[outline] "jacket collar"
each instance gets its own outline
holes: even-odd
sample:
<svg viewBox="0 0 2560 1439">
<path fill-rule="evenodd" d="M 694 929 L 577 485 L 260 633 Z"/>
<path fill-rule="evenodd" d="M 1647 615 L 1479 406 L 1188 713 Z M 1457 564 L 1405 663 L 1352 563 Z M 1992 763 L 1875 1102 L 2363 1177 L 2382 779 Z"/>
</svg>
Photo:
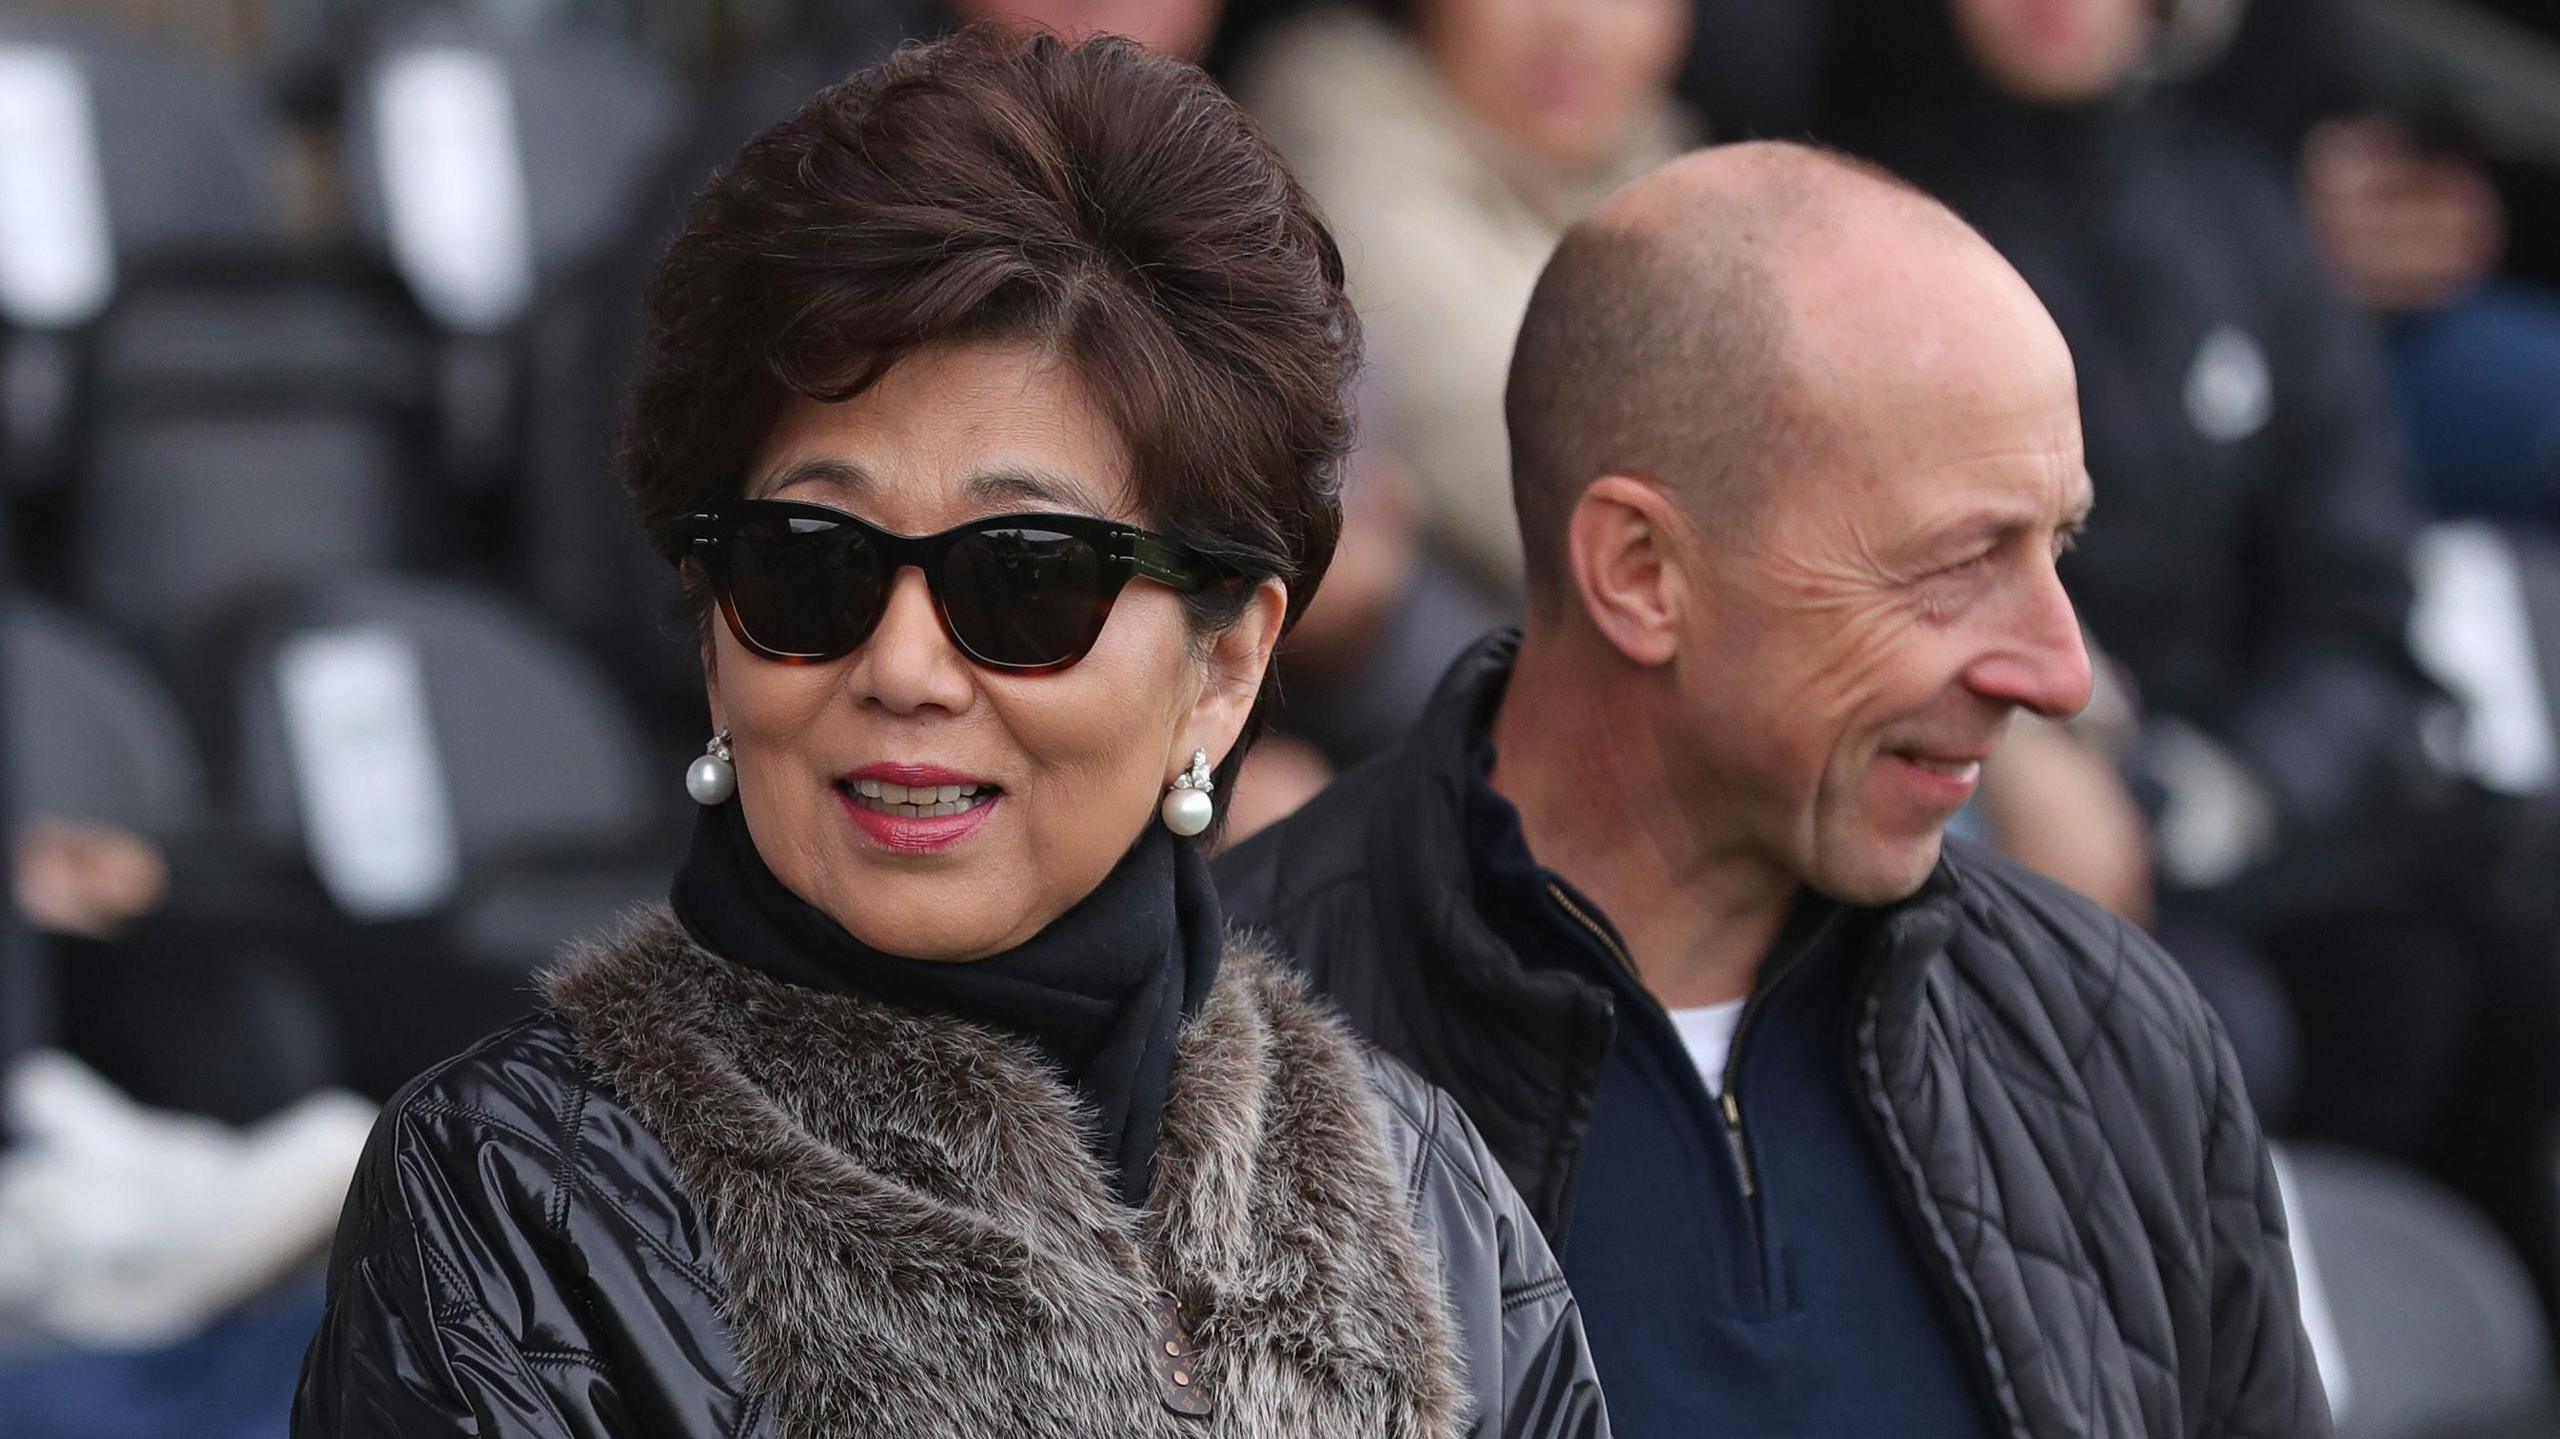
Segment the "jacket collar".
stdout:
<svg viewBox="0 0 2560 1439">
<path fill-rule="evenodd" d="M 1420 990 L 1404 1004 L 1403 1022 L 1434 1033 L 1432 1079 L 1446 1087 L 1482 1128 L 1544 1232 L 1553 1240 L 1567 1229 L 1574 1172 L 1613 1029 L 1612 1002 L 1603 985 L 1563 968 L 1529 968 L 1479 911 L 1465 825 L 1477 737 L 1491 721 L 1516 662 L 1522 633 L 1514 626 L 1482 638 L 1451 666 L 1413 729 L 1383 764 L 1373 767 L 1383 789 L 1368 809 L 1362 852 L 1375 868 L 1379 952 L 1412 969 L 1397 980 Z"/>
<path fill-rule="evenodd" d="M 1588 1123 L 1597 1073 L 1614 1033 L 1610 1000 L 1600 984 L 1560 968 L 1529 968 L 1480 915 L 1466 843 L 1465 812 L 1477 736 L 1490 724 L 1518 656 L 1522 633 L 1515 626 L 1489 634 L 1456 660 L 1382 774 L 1387 789 L 1370 808 L 1364 852 L 1377 868 L 1382 953 L 1414 957 L 1427 1000 L 1404 1019 L 1417 1027 L 1479 1031 L 1482 1041 L 1435 1043 L 1433 1074 L 1483 1127 L 1546 1234 L 1559 1238 L 1569 1222 L 1573 1181 Z M 1934 962 L 1944 954 L 1958 919 L 1957 885 L 1950 857 L 1944 854 L 1918 892 L 1881 910 L 1861 965 L 1860 985 L 1882 998 L 1889 1012 L 1911 1002 Z M 1523 1102 L 1522 1072 L 1538 1075 L 1544 1110 Z"/>
<path fill-rule="evenodd" d="M 964 1435 L 1455 1436 L 1463 1386 L 1444 1303 L 1380 1133 L 1374 1097 L 1355 1043 L 1285 970 L 1240 947 L 1181 1040 L 1148 1209 L 1121 1206 L 1081 1137 L 1078 1101 L 1027 1046 L 958 1020 L 785 985 L 706 952 L 661 913 L 577 955 L 546 979 L 546 993 L 602 1076 L 650 1125 L 703 1209 L 743 1367 L 795 1434 Z M 1216 1411 L 1205 1431 L 1173 1416 L 1151 1300 L 1170 1294 L 1197 1349 L 1190 1388 L 1206 1391 Z"/>
</svg>

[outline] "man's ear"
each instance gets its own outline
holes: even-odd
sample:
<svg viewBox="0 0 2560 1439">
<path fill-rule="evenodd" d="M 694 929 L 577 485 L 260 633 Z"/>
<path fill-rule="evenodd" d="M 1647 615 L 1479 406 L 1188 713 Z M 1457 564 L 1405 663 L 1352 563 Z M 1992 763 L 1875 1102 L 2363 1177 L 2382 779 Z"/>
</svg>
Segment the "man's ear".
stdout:
<svg viewBox="0 0 2560 1439">
<path fill-rule="evenodd" d="M 1577 600 L 1590 623 L 1628 659 L 1643 666 L 1667 664 L 1677 652 L 1681 614 L 1686 595 L 1673 544 L 1681 519 L 1670 498 L 1658 487 L 1625 475 L 1608 475 L 1586 487 L 1568 519 L 1567 557 Z"/>
<path fill-rule="evenodd" d="M 1187 768 L 1193 750 L 1207 750 L 1213 766 L 1222 761 L 1235 744 L 1261 690 L 1288 609 L 1286 586 L 1276 577 L 1257 584 L 1234 623 L 1211 638 L 1202 688 L 1186 723 L 1177 731 L 1177 753 L 1168 756 L 1167 780 Z"/>
</svg>

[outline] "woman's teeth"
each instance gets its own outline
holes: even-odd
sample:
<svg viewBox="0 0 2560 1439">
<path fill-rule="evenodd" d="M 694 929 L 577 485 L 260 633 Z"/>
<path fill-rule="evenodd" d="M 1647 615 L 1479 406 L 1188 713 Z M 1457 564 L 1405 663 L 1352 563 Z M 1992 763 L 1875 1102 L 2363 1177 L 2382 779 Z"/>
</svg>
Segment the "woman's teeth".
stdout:
<svg viewBox="0 0 2560 1439">
<path fill-rule="evenodd" d="M 957 815 L 993 797 L 994 786 L 984 785 L 909 786 L 872 780 L 856 780 L 848 786 L 857 803 L 866 808 L 903 818 L 927 818 Z"/>
</svg>

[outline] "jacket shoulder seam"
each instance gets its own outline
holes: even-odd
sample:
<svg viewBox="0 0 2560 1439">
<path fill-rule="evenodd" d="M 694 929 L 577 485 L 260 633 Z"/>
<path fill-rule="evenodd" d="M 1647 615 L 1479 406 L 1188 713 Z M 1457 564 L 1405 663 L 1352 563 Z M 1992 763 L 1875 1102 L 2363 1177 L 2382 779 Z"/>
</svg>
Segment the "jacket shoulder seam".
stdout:
<svg viewBox="0 0 2560 1439">
<path fill-rule="evenodd" d="M 567 1172 L 578 1189 L 588 1192 L 598 1204 L 610 1211 L 637 1240 L 690 1279 L 706 1295 L 715 1296 L 720 1292 L 708 1273 L 637 1221 L 613 1196 L 601 1190 L 586 1173 L 566 1167 L 566 1159 L 560 1147 L 550 1144 L 518 1125 L 480 1109 L 448 1100 L 413 1098 L 403 1109 L 409 1113 L 465 1118 L 498 1130 L 533 1148 L 553 1161 L 554 1173 Z M 555 1194 L 564 1240 L 567 1200 Z M 583 1094 L 588 1086 L 580 1083 L 579 1090 Z"/>
<path fill-rule="evenodd" d="M 1570 1285 L 1564 1275 L 1557 1271 L 1544 1278 L 1504 1288 L 1501 1295 L 1501 1310 L 1506 1316 L 1525 1306 L 1568 1293 Z"/>
<path fill-rule="evenodd" d="M 577 1173 L 577 1162 L 583 1139 L 583 1118 L 590 1090 L 585 1083 L 572 1086 L 566 1112 L 562 1117 L 562 1132 L 566 1141 L 561 1147 L 555 1174 L 550 1222 L 555 1234 L 563 1241 L 567 1240 L 570 1200 Z"/>
<path fill-rule="evenodd" d="M 548 1346 L 544 1347 L 520 1347 L 517 1352 L 530 1364 L 583 1368 L 609 1378 L 610 1374 L 601 1356 L 590 1350 L 565 1346 Z"/>
<path fill-rule="evenodd" d="M 561 1148 L 526 1128 L 481 1107 L 441 1098 L 413 1097 L 402 1109 L 403 1115 L 464 1119 L 512 1138 L 528 1146 L 556 1166 L 562 1155 Z"/>
<path fill-rule="evenodd" d="M 1458 1146 L 1442 1117 L 1447 1107 L 1455 1103 L 1436 1087 L 1423 1088 L 1428 1102 L 1428 1112 L 1417 1113 L 1410 1094 L 1399 1093 L 1396 1084 L 1374 1080 L 1372 1088 L 1405 1119 L 1416 1135 L 1415 1155 L 1408 1181 L 1408 1191 L 1419 1194 L 1424 1182 L 1424 1169 L 1430 1158 L 1437 1157 L 1442 1167 L 1465 1184 L 1474 1195 L 1489 1204 L 1494 1201 L 1491 1191 L 1467 1160 L 1473 1158 Z"/>
<path fill-rule="evenodd" d="M 1490 1206 L 1494 1203 L 1493 1193 L 1472 1162 L 1477 1156 L 1459 1149 L 1444 1125 L 1435 1124 L 1426 1138 L 1430 1151 L 1437 1155 L 1445 1169 L 1467 1186 L 1476 1198 Z M 1440 1104 L 1454 1103 L 1442 1097 L 1435 1101 Z"/>
<path fill-rule="evenodd" d="M 534 1380 L 532 1356 L 471 1293 L 468 1284 L 449 1259 L 424 1242 L 418 1244 L 419 1253 L 453 1291 L 452 1298 L 434 1305 L 431 1318 L 440 1328 L 468 1318 L 479 1321 L 492 1339 L 516 1361 L 515 1367 L 547 1409 L 555 1423 L 563 1421 L 551 1394 Z"/>
<path fill-rule="evenodd" d="M 1427 1158 L 1436 1142 L 1440 1125 L 1439 1100 L 1434 1096 L 1428 1121 L 1419 1130 L 1419 1137 L 1406 1179 L 1407 1193 L 1418 1195 L 1422 1189 Z"/>
<path fill-rule="evenodd" d="M 1277 882 L 1273 884 L 1269 904 L 1262 917 L 1252 927 L 1260 929 L 1277 927 L 1282 921 L 1296 917 L 1303 909 L 1324 899 L 1337 890 L 1369 883 L 1369 877 L 1362 869 L 1353 868 L 1285 889 Z"/>
</svg>

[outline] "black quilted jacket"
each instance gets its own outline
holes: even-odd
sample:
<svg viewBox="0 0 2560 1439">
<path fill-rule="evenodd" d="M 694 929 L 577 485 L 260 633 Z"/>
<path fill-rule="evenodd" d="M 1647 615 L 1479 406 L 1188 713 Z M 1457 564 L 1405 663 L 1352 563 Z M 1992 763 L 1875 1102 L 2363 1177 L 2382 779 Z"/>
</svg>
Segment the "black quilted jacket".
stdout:
<svg viewBox="0 0 2560 1439">
<path fill-rule="evenodd" d="M 1924 888 L 1886 914 L 1860 983 L 1853 1048 L 1872 1133 L 1997 1414 L 2011 1434 L 2039 1439 L 2325 1436 L 2332 1430 L 2299 1314 L 2276 1183 L 2228 1045 L 2183 975 L 2147 938 L 2080 897 L 1992 857 L 1953 845 Z M 1598 1073 L 1613 1032 L 1612 1000 L 1600 985 L 1555 969 L 1528 970 L 1474 910 L 1462 827 L 1469 731 L 1488 716 L 1517 644 L 1503 635 L 1461 660 L 1413 737 L 1340 781 L 1291 820 L 1228 855 L 1219 872 L 1231 919 L 1270 930 L 1373 1040 L 1450 1093 L 1467 1109 L 1551 1237 L 1562 1237 Z"/>
</svg>

